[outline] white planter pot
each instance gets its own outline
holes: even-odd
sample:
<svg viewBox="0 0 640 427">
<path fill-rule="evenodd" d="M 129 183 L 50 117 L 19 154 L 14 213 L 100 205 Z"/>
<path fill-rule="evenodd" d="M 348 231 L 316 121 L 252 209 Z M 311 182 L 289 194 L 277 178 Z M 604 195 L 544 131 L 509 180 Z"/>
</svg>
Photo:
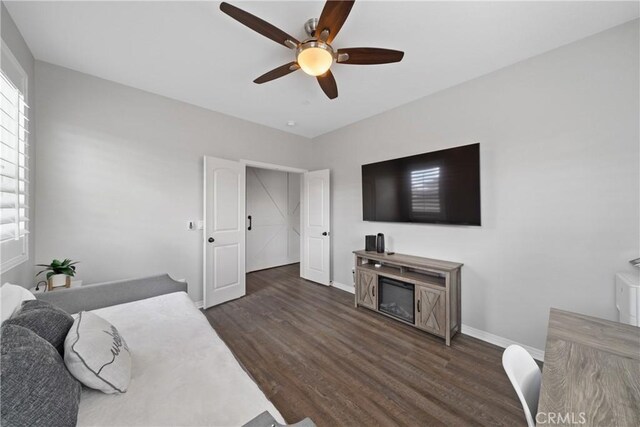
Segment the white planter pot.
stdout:
<svg viewBox="0 0 640 427">
<path fill-rule="evenodd" d="M 67 282 L 68 279 L 69 281 L 69 276 L 68 276 L 64 274 L 56 274 L 58 275 L 54 275 L 49 278 L 50 285 L 52 288 L 66 286 Z"/>
</svg>

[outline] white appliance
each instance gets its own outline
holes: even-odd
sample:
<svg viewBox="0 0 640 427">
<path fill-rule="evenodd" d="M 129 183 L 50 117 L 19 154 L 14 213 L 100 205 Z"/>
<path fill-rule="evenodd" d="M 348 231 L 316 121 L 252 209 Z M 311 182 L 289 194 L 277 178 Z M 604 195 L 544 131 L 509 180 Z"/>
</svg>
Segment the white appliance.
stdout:
<svg viewBox="0 0 640 427">
<path fill-rule="evenodd" d="M 619 321 L 623 323 L 630 324 L 636 326 L 640 326 L 640 277 L 638 274 L 626 273 L 617 273 L 615 281 L 616 285 L 616 304 L 619 314 Z"/>
</svg>

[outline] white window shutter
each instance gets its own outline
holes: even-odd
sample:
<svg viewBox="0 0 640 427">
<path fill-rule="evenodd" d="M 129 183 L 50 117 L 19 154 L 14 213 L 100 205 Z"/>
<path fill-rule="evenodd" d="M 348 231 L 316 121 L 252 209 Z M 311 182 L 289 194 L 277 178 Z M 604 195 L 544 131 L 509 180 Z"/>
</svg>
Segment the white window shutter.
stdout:
<svg viewBox="0 0 640 427">
<path fill-rule="evenodd" d="M 0 242 L 5 242 L 9 240 L 18 240 L 28 233 L 29 208 L 27 204 L 29 180 L 28 123 L 27 105 L 24 98 L 24 94 L 9 80 L 5 74 L 0 72 Z"/>
<path fill-rule="evenodd" d="M 28 91 L 29 77 L 2 39 L 0 53 L 0 213 L 0 273 L 4 273 L 29 259 L 29 241 L 28 237 L 30 212 L 28 204 L 29 195 L 29 109 L 26 102 Z"/>
</svg>

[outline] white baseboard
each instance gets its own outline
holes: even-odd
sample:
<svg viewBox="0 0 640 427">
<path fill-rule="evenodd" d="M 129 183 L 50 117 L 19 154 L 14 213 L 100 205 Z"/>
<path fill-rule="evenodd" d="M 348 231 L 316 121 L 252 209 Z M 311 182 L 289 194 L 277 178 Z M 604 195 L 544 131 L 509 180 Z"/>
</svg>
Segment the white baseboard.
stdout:
<svg viewBox="0 0 640 427">
<path fill-rule="evenodd" d="M 544 351 L 503 337 L 462 324 L 462 328 L 461 332 L 465 334 L 500 347 L 505 348 L 513 344 L 519 345 L 529 352 L 529 353 L 535 360 L 544 361 Z"/>
<path fill-rule="evenodd" d="M 195 301 L 194 303 L 197 309 L 202 309 L 204 305 L 204 301 L 202 300 L 198 301 Z"/>
<path fill-rule="evenodd" d="M 462 333 L 481 340 L 498 346 L 504 348 L 508 347 L 510 345 L 515 344 L 519 345 L 529 352 L 533 358 L 543 362 L 544 358 L 544 351 L 539 349 L 534 348 L 503 337 L 462 324 Z M 330 285 L 336 288 L 350 293 L 355 294 L 355 287 L 351 285 L 347 285 L 333 281 Z"/>
<path fill-rule="evenodd" d="M 338 282 L 332 281 L 330 285 L 338 289 L 348 292 L 352 294 L 355 294 L 355 287 L 352 285 L 346 285 Z"/>
</svg>

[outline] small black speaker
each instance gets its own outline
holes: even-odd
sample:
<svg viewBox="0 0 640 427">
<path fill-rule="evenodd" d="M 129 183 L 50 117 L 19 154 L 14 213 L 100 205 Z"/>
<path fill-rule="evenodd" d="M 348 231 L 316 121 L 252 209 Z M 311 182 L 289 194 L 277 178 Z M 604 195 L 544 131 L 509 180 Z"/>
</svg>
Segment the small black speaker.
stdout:
<svg viewBox="0 0 640 427">
<path fill-rule="evenodd" d="M 385 251 L 385 245 L 384 234 L 382 233 L 378 233 L 377 237 L 377 241 L 376 250 L 378 253 L 384 253 Z"/>
<path fill-rule="evenodd" d="M 371 252 L 376 251 L 376 235 L 366 235 L 365 238 L 365 250 Z"/>
</svg>

